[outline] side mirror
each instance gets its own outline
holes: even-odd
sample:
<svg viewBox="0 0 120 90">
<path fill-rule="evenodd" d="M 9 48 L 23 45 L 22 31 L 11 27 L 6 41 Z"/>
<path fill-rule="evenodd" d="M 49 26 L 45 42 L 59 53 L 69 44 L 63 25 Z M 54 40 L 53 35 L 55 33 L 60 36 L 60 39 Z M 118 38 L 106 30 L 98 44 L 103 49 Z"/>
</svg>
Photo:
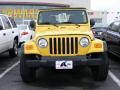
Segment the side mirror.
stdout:
<svg viewBox="0 0 120 90">
<path fill-rule="evenodd" d="M 0 30 L 3 30 L 3 26 L 1 24 L 0 26 Z"/>
<path fill-rule="evenodd" d="M 34 20 L 32 20 L 31 22 L 30 20 L 29 27 L 30 29 L 35 30 L 35 26 L 36 24 Z"/>
<path fill-rule="evenodd" d="M 112 27 L 108 27 L 107 30 L 110 30 L 111 28 Z"/>
<path fill-rule="evenodd" d="M 119 35 L 120 34 L 120 30 L 118 30 Z"/>
<path fill-rule="evenodd" d="M 90 25 L 92 28 L 95 24 L 95 20 L 94 19 L 90 19 Z"/>
</svg>

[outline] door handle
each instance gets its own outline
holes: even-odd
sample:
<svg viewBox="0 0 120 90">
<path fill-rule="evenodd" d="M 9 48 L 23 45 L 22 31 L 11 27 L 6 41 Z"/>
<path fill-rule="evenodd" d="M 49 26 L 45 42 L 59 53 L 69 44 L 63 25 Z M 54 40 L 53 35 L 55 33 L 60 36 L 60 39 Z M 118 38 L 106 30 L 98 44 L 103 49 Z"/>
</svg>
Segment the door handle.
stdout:
<svg viewBox="0 0 120 90">
<path fill-rule="evenodd" d="M 14 33 L 14 31 L 11 32 Z"/>
<path fill-rule="evenodd" d="M 3 33 L 3 36 L 6 36 L 6 33 Z"/>
</svg>

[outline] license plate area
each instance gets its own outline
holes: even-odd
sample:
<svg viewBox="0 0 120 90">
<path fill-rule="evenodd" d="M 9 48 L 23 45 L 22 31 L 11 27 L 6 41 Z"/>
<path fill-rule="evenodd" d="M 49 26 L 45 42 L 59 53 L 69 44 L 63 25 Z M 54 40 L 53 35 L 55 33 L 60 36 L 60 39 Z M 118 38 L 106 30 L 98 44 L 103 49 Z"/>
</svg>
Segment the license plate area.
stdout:
<svg viewBox="0 0 120 90">
<path fill-rule="evenodd" d="M 73 62 L 71 61 L 67 61 L 69 60 L 65 61 L 67 60 L 59 60 L 61 61 L 56 61 L 55 64 L 55 68 L 58 69 L 73 69 Z"/>
</svg>

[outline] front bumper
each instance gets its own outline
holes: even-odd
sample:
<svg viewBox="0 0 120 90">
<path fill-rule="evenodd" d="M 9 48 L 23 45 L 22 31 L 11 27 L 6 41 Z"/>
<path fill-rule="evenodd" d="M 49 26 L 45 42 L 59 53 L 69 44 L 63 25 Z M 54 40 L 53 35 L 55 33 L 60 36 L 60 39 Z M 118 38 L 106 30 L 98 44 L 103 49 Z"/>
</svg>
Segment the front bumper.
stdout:
<svg viewBox="0 0 120 90">
<path fill-rule="evenodd" d="M 64 61 L 62 60 L 67 61 L 72 61 L 73 63 L 73 68 L 76 67 L 84 66 L 88 66 L 99 65 L 103 63 L 103 60 L 100 58 L 88 58 L 85 56 L 62 56 L 58 57 L 41 57 L 40 59 L 32 60 L 26 60 L 25 62 L 28 67 L 36 67 L 34 68 L 41 67 L 55 67 L 56 60 L 57 61 Z"/>
</svg>

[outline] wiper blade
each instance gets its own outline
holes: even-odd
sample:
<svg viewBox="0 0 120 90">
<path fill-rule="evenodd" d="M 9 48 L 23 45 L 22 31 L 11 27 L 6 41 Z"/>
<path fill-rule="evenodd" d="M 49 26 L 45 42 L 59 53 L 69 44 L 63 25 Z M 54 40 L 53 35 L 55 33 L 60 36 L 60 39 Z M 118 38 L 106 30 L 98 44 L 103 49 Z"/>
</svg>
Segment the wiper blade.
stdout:
<svg viewBox="0 0 120 90">
<path fill-rule="evenodd" d="M 75 24 L 75 25 L 80 27 L 80 25 L 73 22 L 62 22 L 62 24 Z"/>
<path fill-rule="evenodd" d="M 60 24 L 72 24 L 72 22 L 63 22 Z"/>
<path fill-rule="evenodd" d="M 57 25 L 49 22 L 43 22 L 39 24 L 44 24 L 53 25 L 57 27 L 59 27 Z"/>
<path fill-rule="evenodd" d="M 43 23 L 39 23 L 42 24 L 52 24 L 49 22 L 41 22 Z"/>
<path fill-rule="evenodd" d="M 74 24 L 79 27 L 81 26 L 78 24 Z"/>
</svg>

